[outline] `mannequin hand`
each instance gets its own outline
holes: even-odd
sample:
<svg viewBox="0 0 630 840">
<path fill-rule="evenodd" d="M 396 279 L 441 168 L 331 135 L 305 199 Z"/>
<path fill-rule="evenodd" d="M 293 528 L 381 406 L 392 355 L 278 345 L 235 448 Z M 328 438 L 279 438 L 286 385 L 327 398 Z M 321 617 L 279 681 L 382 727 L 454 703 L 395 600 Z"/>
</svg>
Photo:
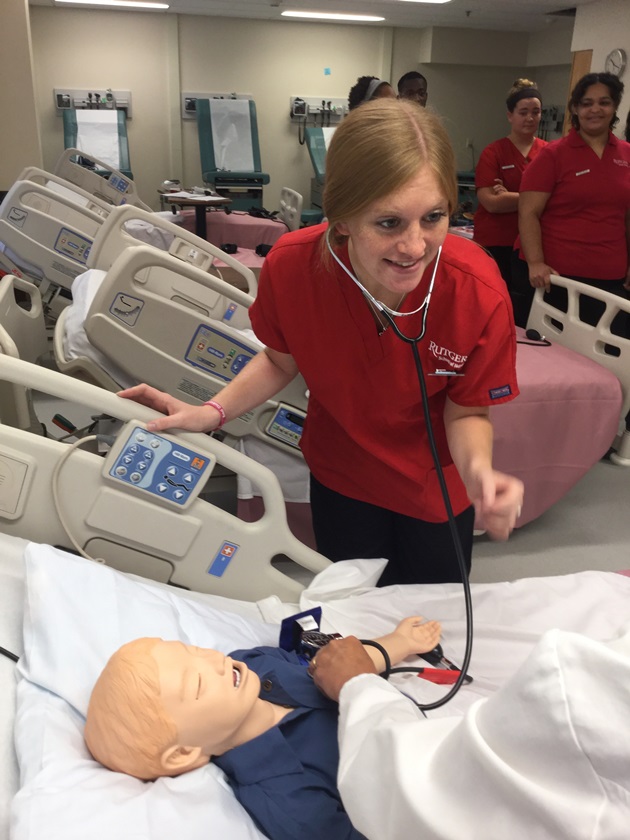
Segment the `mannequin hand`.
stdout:
<svg viewBox="0 0 630 840">
<path fill-rule="evenodd" d="M 440 640 L 441 632 L 441 624 L 436 620 L 425 621 L 422 616 L 414 616 L 403 619 L 396 627 L 394 634 L 400 637 L 404 642 L 408 650 L 404 657 L 427 652 L 436 647 Z"/>
<path fill-rule="evenodd" d="M 308 670 L 320 691 L 333 700 L 338 701 L 341 689 L 345 683 L 353 677 L 363 673 L 377 674 L 376 668 L 364 647 L 356 637 L 350 636 L 334 640 L 320 650 L 310 663 Z"/>
<path fill-rule="evenodd" d="M 513 529 L 516 521 L 520 515 L 523 502 L 524 486 L 521 481 L 513 477 L 494 470 L 490 470 L 478 476 L 472 488 L 467 487 L 469 497 L 474 505 L 476 514 L 476 527 L 485 529 L 493 540 L 506 540 Z"/>
<path fill-rule="evenodd" d="M 169 416 L 150 421 L 147 425 L 148 430 L 157 432 L 175 428 L 196 432 L 212 431 L 218 427 L 221 419 L 219 413 L 210 406 L 193 406 L 145 384 L 141 384 L 119 392 L 117 396 L 134 401 L 160 412 Z"/>
</svg>

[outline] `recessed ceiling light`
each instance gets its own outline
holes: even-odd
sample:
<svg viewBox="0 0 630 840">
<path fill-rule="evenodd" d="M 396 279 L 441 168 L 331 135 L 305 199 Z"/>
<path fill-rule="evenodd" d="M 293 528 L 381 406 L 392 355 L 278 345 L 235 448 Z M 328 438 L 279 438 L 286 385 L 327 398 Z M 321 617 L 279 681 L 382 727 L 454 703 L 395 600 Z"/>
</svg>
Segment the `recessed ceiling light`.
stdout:
<svg viewBox="0 0 630 840">
<path fill-rule="evenodd" d="M 141 0 L 55 0 L 56 4 L 92 5 L 125 8 L 155 10 L 163 10 L 169 8 L 169 4 L 158 2 L 141 2 Z"/>
<path fill-rule="evenodd" d="M 400 2 L 410 2 L 425 3 L 442 4 L 452 1 L 450 0 L 400 0 Z"/>
<path fill-rule="evenodd" d="M 328 13 L 300 11 L 282 11 L 281 16 L 307 19 L 320 20 L 348 21 L 361 22 L 376 22 L 385 21 L 384 17 L 378 16 L 338 13 Z"/>
</svg>

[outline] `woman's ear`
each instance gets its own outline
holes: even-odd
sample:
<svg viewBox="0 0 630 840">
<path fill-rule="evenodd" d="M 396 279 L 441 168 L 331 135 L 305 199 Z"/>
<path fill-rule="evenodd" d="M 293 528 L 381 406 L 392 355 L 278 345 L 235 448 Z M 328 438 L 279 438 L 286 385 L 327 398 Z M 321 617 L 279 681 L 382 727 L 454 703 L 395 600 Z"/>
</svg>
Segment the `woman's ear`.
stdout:
<svg viewBox="0 0 630 840">
<path fill-rule="evenodd" d="M 209 762 L 209 757 L 203 752 L 201 747 L 188 747 L 180 745 L 174 745 L 164 750 L 161 756 L 161 765 L 165 775 L 176 775 L 191 771 L 205 765 Z"/>
<path fill-rule="evenodd" d="M 343 222 L 340 222 L 335 225 L 335 231 L 334 229 L 335 234 L 343 236 L 349 236 L 349 232 L 347 224 Z"/>
</svg>

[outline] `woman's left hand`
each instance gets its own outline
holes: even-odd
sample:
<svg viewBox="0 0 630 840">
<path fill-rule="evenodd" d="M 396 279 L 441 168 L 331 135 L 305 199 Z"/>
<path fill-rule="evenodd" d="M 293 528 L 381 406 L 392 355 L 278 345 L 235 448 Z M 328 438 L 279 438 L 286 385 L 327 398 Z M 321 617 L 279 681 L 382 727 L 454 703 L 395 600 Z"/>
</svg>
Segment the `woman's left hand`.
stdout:
<svg viewBox="0 0 630 840">
<path fill-rule="evenodd" d="M 522 482 L 514 477 L 491 469 L 477 476 L 473 487 L 467 487 L 469 497 L 474 505 L 476 514 L 475 526 L 484 529 L 490 537 L 496 540 L 506 540 L 513 529 L 517 520 L 521 513 L 524 494 L 524 486 Z"/>
</svg>

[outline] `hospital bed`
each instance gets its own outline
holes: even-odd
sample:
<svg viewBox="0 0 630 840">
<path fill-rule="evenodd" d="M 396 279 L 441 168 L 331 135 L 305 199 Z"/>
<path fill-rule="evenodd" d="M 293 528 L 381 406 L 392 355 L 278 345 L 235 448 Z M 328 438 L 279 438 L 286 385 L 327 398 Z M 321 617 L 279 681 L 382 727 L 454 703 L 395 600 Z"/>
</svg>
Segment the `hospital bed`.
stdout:
<svg viewBox="0 0 630 840">
<path fill-rule="evenodd" d="M 263 186 L 269 183 L 269 175 L 262 171 L 255 101 L 245 99 L 196 99 L 196 113 L 202 174 L 203 180 L 219 193 L 232 199 L 234 209 L 248 209 L 253 206 L 262 207 Z"/>
<path fill-rule="evenodd" d="M 380 560 L 347 561 L 327 567 L 294 599 L 267 598 L 252 602 L 180 590 L 126 574 L 55 549 L 0 533 L 0 636 L 3 646 L 23 658 L 17 666 L 0 655 L 0 836 L 6 837 L 10 818 L 13 840 L 48 840 L 51 836 L 83 840 L 88 825 L 90 840 L 109 840 L 113 837 L 149 837 L 160 840 L 179 835 L 184 824 L 187 840 L 206 840 L 208 834 L 232 840 L 261 840 L 262 836 L 230 792 L 220 771 L 212 764 L 178 778 L 146 783 L 105 770 L 90 759 L 81 737 L 90 689 L 110 654 L 125 641 L 145 635 L 175 639 L 228 652 L 237 648 L 278 643 L 279 621 L 298 610 L 322 606 L 323 631 L 370 638 L 390 631 L 402 616 L 418 614 L 442 620 L 444 653 L 456 663 L 461 660 L 465 630 L 462 591 L 456 584 L 373 588 L 383 564 Z M 606 572 L 584 572 L 572 575 L 471 586 L 475 620 L 475 640 L 469 672 L 474 678 L 446 707 L 427 712 L 429 744 L 440 728 L 444 716 L 460 715 L 495 692 L 521 665 L 543 632 L 553 627 L 576 631 L 594 639 L 614 638 L 630 619 L 630 578 Z M 420 703 L 432 702 L 444 695 L 446 688 L 408 674 L 392 676 L 392 682 Z M 511 826 L 511 836 L 523 840 L 530 836 Z M 413 657 L 408 665 L 427 664 Z M 14 750 L 19 754 L 21 781 Z"/>
<path fill-rule="evenodd" d="M 94 155 L 103 161 L 103 173 L 108 173 L 113 170 L 120 171 L 124 177 L 133 180 L 133 175 L 131 169 L 127 133 L 126 114 L 123 110 L 113 109 L 72 109 L 63 110 L 64 142 L 65 148 L 77 149 L 82 154 L 90 158 Z"/>
<path fill-rule="evenodd" d="M 49 394 L 93 410 L 96 417 L 100 415 L 126 422 L 105 462 L 100 454 L 103 441 L 98 437 L 80 438 L 70 445 L 6 425 L 0 426 L 0 468 L 4 472 L 0 488 L 0 529 L 7 533 L 71 548 L 91 558 L 101 558 L 113 566 L 184 587 L 253 599 L 272 593 L 295 597 L 301 586 L 274 566 L 274 558 L 284 554 L 313 573 L 321 570 L 329 562 L 296 540 L 286 525 L 283 496 L 276 478 L 268 470 L 234 449 L 207 435 L 179 435 L 175 441 L 168 436 L 165 440 L 137 426 L 158 414 L 92 385 L 6 355 L 0 355 L 0 381 Z M 217 464 L 253 481 L 264 495 L 265 515 L 243 528 L 237 518 L 207 502 Z"/>
<path fill-rule="evenodd" d="M 54 348 L 59 369 L 67 373 L 80 374 L 114 391 L 123 385 L 145 382 L 193 404 L 200 404 L 210 399 L 242 369 L 262 348 L 250 329 L 248 309 L 254 298 L 212 275 L 163 251 L 140 245 L 124 250 L 104 275 L 81 277 L 81 289 L 76 288 L 77 304 L 65 312 L 55 330 Z M 276 398 L 228 423 L 223 429 L 231 437 L 253 436 L 292 456 L 301 454 L 297 448 L 306 411 L 306 386 L 302 377 L 296 377 Z M 85 355 L 77 353 L 77 332 L 82 319 L 87 342 L 80 342 Z M 84 285 L 93 281 L 94 291 L 83 291 Z M 65 327 L 76 318 L 72 331 Z"/>
<path fill-rule="evenodd" d="M 566 307 L 562 304 L 556 305 L 547 299 L 543 289 L 536 289 L 528 321 L 528 328 L 536 329 L 554 342 L 595 360 L 615 375 L 621 384 L 623 399 L 620 418 L 626 425 L 614 442 L 615 453 L 611 454 L 611 460 L 619 465 L 630 466 L 630 339 L 621 334 L 630 322 L 630 301 L 608 292 L 556 275 L 551 275 L 551 284 L 554 290 L 564 290 Z M 597 325 L 593 326 L 581 320 L 579 308 L 581 296 L 592 298 L 601 302 L 603 311 Z"/>
<path fill-rule="evenodd" d="M 150 207 L 140 200 L 135 183 L 131 178 L 124 175 L 119 169 L 109 166 L 102 160 L 92 155 L 86 155 L 77 148 L 68 148 L 59 156 L 54 170 L 54 174 L 80 187 L 89 193 L 115 206 L 122 204 L 132 204 L 148 211 Z M 79 158 L 89 161 L 93 166 L 82 165 L 78 162 Z"/>
<path fill-rule="evenodd" d="M 48 351 L 48 345 L 45 329 L 43 307 L 40 293 L 36 286 L 23 279 L 8 275 L 0 279 L 0 353 L 36 364 Z M 17 384 L 0 381 L 0 423 L 24 429 L 38 428 L 33 414 L 32 405 L 27 389 Z M 19 303 L 17 295 L 21 297 Z"/>
<path fill-rule="evenodd" d="M 89 206 L 76 202 L 77 194 L 71 195 L 32 180 L 19 180 L 12 185 L 0 207 L 0 266 L 8 273 L 25 278 L 39 285 L 43 294 L 60 288 L 69 290 L 75 277 L 84 272 L 95 235 L 112 208 L 98 199 L 92 198 Z"/>
<path fill-rule="evenodd" d="M 173 223 L 167 214 L 156 214 L 139 207 L 126 205 L 113 210 L 96 237 L 87 262 L 87 267 L 107 271 L 124 249 L 142 244 L 151 245 L 206 272 L 210 272 L 232 283 L 238 282 L 250 295 L 255 296 L 257 291 L 257 275 L 239 259 L 227 254 L 218 247 Z"/>
</svg>

